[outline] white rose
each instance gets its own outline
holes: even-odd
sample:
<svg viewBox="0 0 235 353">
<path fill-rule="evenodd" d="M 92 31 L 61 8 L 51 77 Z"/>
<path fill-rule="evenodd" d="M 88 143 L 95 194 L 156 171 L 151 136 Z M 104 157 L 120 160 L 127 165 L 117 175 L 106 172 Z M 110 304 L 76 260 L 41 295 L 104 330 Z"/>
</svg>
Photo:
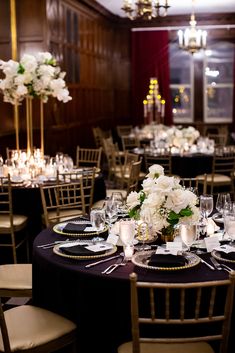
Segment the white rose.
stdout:
<svg viewBox="0 0 235 353">
<path fill-rule="evenodd" d="M 177 213 L 178 213 L 183 209 L 184 209 L 188 206 L 190 202 L 189 197 L 191 197 L 192 192 L 191 192 L 187 190 L 179 189 L 175 189 L 177 190 L 172 190 L 171 194 L 170 192 L 169 194 L 165 204 L 165 207 Z"/>
<path fill-rule="evenodd" d="M 140 205 L 139 193 L 138 193 L 134 191 L 132 191 L 127 197 L 126 203 L 128 208 L 128 209 L 132 209 L 137 206 Z"/>
<path fill-rule="evenodd" d="M 142 185 L 143 191 L 147 194 L 152 193 L 150 192 L 154 192 L 156 184 L 155 183 L 155 179 L 149 178 L 145 179 L 144 178 Z"/>
<path fill-rule="evenodd" d="M 45 63 L 43 62 L 48 61 L 52 59 L 52 55 L 48 52 L 39 52 L 36 57 L 38 62 Z"/>
<path fill-rule="evenodd" d="M 24 68 L 27 73 L 27 71 L 32 72 L 34 72 L 36 70 L 37 66 L 37 62 L 35 57 L 31 55 L 27 54 L 24 54 L 20 61 L 20 62 Z"/>
<path fill-rule="evenodd" d="M 156 209 L 160 207 L 164 201 L 165 196 L 155 192 L 153 193 L 152 193 L 144 200 L 143 205 L 144 206 L 146 206 L 150 208 L 154 208 Z"/>
<path fill-rule="evenodd" d="M 161 176 L 159 175 L 164 175 L 164 168 L 160 165 L 156 164 L 149 167 L 149 175 L 148 173 L 146 177 L 155 178 Z"/>
<path fill-rule="evenodd" d="M 162 193 L 167 194 L 171 192 L 175 185 L 175 182 L 174 177 L 170 177 L 162 175 L 156 180 L 156 191 Z"/>
</svg>

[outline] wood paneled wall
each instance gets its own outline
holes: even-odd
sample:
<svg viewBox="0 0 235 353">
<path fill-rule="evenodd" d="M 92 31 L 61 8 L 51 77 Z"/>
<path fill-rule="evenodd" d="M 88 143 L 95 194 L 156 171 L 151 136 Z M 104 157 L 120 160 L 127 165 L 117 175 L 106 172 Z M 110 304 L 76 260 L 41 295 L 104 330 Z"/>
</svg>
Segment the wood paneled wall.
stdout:
<svg viewBox="0 0 235 353">
<path fill-rule="evenodd" d="M 65 151 L 74 157 L 76 145 L 87 146 L 94 145 L 92 127 L 98 125 L 107 130 L 119 123 L 130 123 L 126 120 L 130 116 L 129 112 L 130 80 L 130 43 L 129 38 L 130 28 L 120 25 L 116 19 L 94 10 L 83 1 L 67 0 L 21 0 L 17 2 L 17 16 L 18 48 L 19 58 L 25 53 L 35 53 L 39 51 L 50 51 L 56 58 L 63 70 L 67 73 L 65 79 L 73 99 L 68 103 L 64 104 L 52 99 L 45 105 L 45 153 L 53 155 L 58 151 Z M 4 126 L 0 127 L 1 144 L 0 153 L 4 154 L 5 144 L 11 147 L 15 144 L 14 137 L 13 110 L 10 104 L 1 102 L 0 107 L 0 120 L 4 110 L 7 110 Z M 4 28 L 5 38 L 0 37 L 0 50 L 6 54 L 1 59 L 7 60 L 11 58 L 9 50 L 10 41 L 9 32 L 9 0 L 4 0 L 4 6 L 0 12 L 0 22 L 3 27 L 2 18 L 6 18 Z M 33 107 L 34 117 L 34 144 L 39 146 L 39 124 L 38 103 L 35 98 Z M 25 111 L 24 103 L 20 109 L 20 147 L 25 147 Z M 2 137 L 5 131 L 9 132 L 6 138 Z M 6 50 L 2 47 L 7 38 Z"/>
</svg>

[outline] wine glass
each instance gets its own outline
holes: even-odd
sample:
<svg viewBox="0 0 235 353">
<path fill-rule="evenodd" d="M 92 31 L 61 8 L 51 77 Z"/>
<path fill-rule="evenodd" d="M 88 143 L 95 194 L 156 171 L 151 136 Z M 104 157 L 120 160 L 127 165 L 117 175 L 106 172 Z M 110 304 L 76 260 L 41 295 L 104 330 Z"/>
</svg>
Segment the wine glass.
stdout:
<svg viewBox="0 0 235 353">
<path fill-rule="evenodd" d="M 213 210 L 213 195 L 207 195 L 205 194 L 200 196 L 200 211 L 202 215 L 206 220 L 210 214 Z"/>
<path fill-rule="evenodd" d="M 103 230 L 105 226 L 105 213 L 104 209 L 98 208 L 92 208 L 90 214 L 90 220 L 92 224 L 92 228 L 93 226 L 95 228 L 97 232 L 99 232 Z"/>
<path fill-rule="evenodd" d="M 121 192 L 113 192 L 111 198 L 114 202 L 116 202 L 117 207 L 117 211 L 121 211 L 123 207 L 124 202 L 123 197 Z"/>
<path fill-rule="evenodd" d="M 216 202 L 216 208 L 218 212 L 222 215 L 223 215 L 229 211 L 230 210 L 231 202 L 231 198 L 229 193 L 222 193 L 218 194 Z"/>
<path fill-rule="evenodd" d="M 181 240 L 186 246 L 188 251 L 190 251 L 190 248 L 196 239 L 197 237 L 197 223 L 182 223 L 179 228 Z"/>
<path fill-rule="evenodd" d="M 114 217 L 117 213 L 117 203 L 113 200 L 111 199 L 113 198 L 110 198 L 106 200 L 105 207 L 105 212 L 108 218 L 107 220 L 108 222 L 109 227 L 111 227 L 112 222 L 112 218 L 114 221 Z"/>
<path fill-rule="evenodd" d="M 235 214 L 233 213 L 226 213 L 224 216 L 224 229 L 226 234 L 231 238 L 232 242 L 235 240 Z"/>
</svg>

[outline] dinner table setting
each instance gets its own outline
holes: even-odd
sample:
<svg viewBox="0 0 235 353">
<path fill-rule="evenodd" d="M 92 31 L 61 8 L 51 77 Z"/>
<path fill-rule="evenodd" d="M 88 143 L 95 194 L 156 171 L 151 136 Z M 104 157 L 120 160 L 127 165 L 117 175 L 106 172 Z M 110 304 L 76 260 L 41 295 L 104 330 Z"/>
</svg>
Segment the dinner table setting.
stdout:
<svg viewBox="0 0 235 353">
<path fill-rule="evenodd" d="M 90 214 L 58 223 L 51 227 L 40 232 L 34 241 L 33 250 L 33 302 L 37 305 L 53 310 L 80 324 L 78 332 L 78 352 L 91 352 L 98 347 L 104 352 L 116 352 L 118 345 L 131 338 L 130 305 L 130 289 L 129 276 L 132 272 L 136 272 L 140 281 L 171 283 L 180 283 L 208 281 L 219 281 L 229 277 L 229 271 L 235 271 L 235 208 L 229 194 L 220 194 L 215 201 L 212 195 L 198 195 L 193 191 L 181 187 L 177 179 L 165 176 L 161 166 L 156 165 L 151 167 L 140 191 L 130 193 L 125 201 L 117 191 L 110 198 L 105 200 L 103 207 L 91 209 Z M 234 339 L 230 337 L 229 353 L 235 346 Z M 91 330 L 94 340 L 88 340 Z M 233 323 L 235 319 L 234 310 Z"/>
</svg>

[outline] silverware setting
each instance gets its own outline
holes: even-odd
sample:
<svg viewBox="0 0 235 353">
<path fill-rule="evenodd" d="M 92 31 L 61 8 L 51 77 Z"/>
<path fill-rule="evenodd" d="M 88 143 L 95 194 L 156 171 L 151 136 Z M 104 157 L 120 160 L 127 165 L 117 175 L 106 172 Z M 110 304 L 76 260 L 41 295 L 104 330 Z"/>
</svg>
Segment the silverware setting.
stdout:
<svg viewBox="0 0 235 353">
<path fill-rule="evenodd" d="M 233 271 L 233 269 L 224 264 L 219 263 L 215 258 L 211 257 L 210 258 L 210 259 L 213 264 L 217 270 L 223 270 L 227 272 L 229 272 Z"/>
<path fill-rule="evenodd" d="M 118 255 L 117 255 L 107 258 L 100 260 L 96 262 L 92 263 L 86 265 L 85 268 L 89 268 L 100 264 L 111 260 L 114 259 L 118 258 L 123 255 L 120 254 Z"/>
<path fill-rule="evenodd" d="M 119 258 L 116 263 L 111 265 L 105 269 L 105 270 L 100 273 L 105 274 L 107 275 L 111 273 L 119 267 L 121 266 L 125 266 L 127 263 L 127 261 L 124 256 L 123 256 Z"/>
<path fill-rule="evenodd" d="M 210 264 L 204 260 L 200 258 L 200 261 L 204 264 L 209 268 L 212 270 L 215 270 L 215 268 Z"/>
</svg>

